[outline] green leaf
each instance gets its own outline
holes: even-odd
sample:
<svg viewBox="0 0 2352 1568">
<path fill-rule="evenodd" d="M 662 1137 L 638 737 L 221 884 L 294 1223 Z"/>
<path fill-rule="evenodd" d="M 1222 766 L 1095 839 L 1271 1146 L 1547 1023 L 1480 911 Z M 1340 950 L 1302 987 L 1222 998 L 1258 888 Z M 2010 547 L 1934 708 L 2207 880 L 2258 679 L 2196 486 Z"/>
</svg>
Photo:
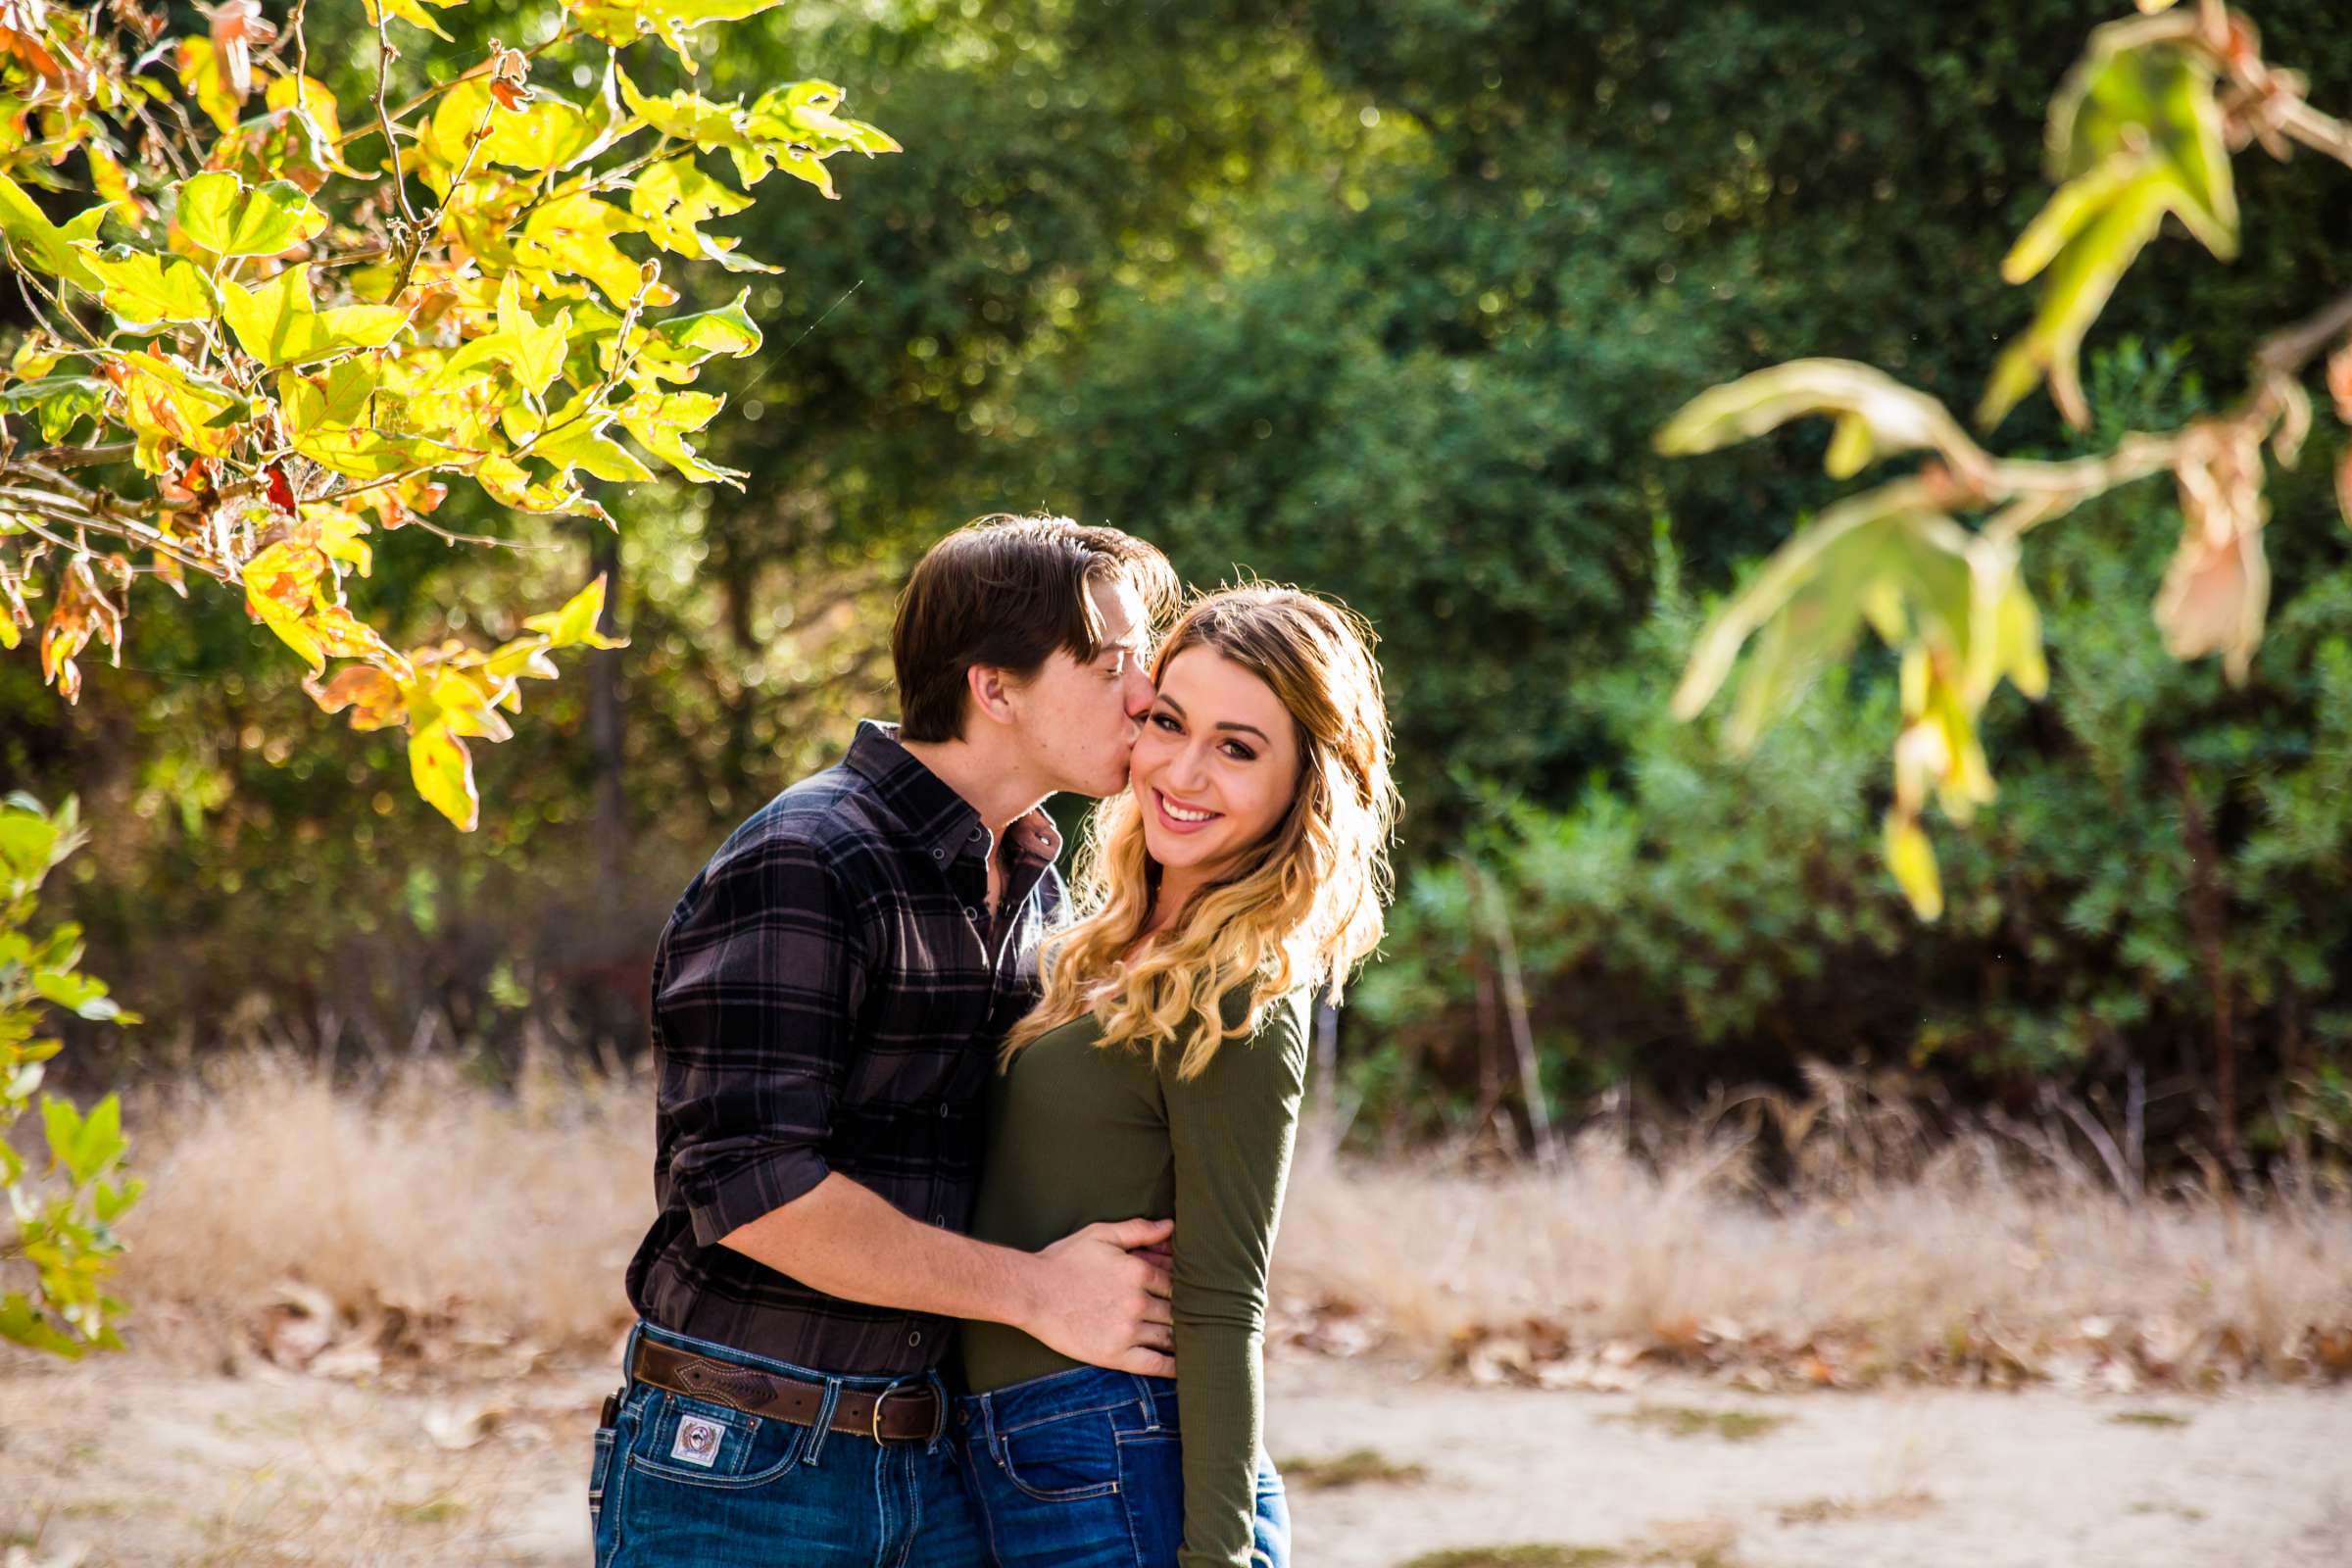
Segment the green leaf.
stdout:
<svg viewBox="0 0 2352 1568">
<path fill-rule="evenodd" d="M 511 271 L 501 283 L 498 305 L 498 330 L 468 341 L 442 367 L 437 379 L 449 382 L 483 364 L 497 363 L 509 366 L 517 384 L 535 398 L 541 396 L 563 368 L 573 317 L 569 307 L 558 312 L 553 321 L 541 327 L 522 303 L 520 277 Z"/>
<path fill-rule="evenodd" d="M 2237 254 L 2239 218 L 2210 58 L 2154 35 L 2143 23 L 2126 22 L 2095 29 L 2088 49 L 2053 101 L 2049 125 L 2052 172 L 2062 184 L 2004 259 L 2003 276 L 2016 283 L 2047 271 L 2034 326 L 2002 355 L 1977 414 L 1980 426 L 1992 428 L 2044 377 L 2063 417 L 2080 428 L 2089 421 L 2079 373 L 2080 346 L 2121 278 L 2172 213 L 2217 257 L 2227 262 Z"/>
<path fill-rule="evenodd" d="M 733 270 L 782 270 L 733 254 L 738 240 L 701 233 L 698 224 L 712 218 L 732 215 L 752 207 L 751 200 L 702 172 L 690 154 L 655 166 L 639 176 L 631 193 L 630 208 L 650 238 L 666 250 L 688 258 L 714 260 Z"/>
<path fill-rule="evenodd" d="M 541 91 L 519 110 L 495 112 L 480 156 L 488 161 L 536 172 L 570 169 L 594 157 L 611 142 L 612 126 L 611 120 Z"/>
<path fill-rule="evenodd" d="M 70 970 L 41 969 L 33 974 L 34 989 L 45 1000 L 90 1021 L 109 1021 L 121 1011 L 118 1004 L 107 999 L 108 987 L 102 982 Z"/>
<path fill-rule="evenodd" d="M 0 867 L 10 882 L 26 888 L 39 883 L 55 862 L 59 854 L 60 829 L 45 813 L 12 804 L 0 808 Z"/>
<path fill-rule="evenodd" d="M 0 172 L 0 229 L 19 260 L 96 295 L 101 287 L 90 268 L 80 242 L 93 240 L 108 209 L 103 204 L 80 213 L 62 227 L 51 222 L 21 185 Z"/>
<path fill-rule="evenodd" d="M 376 362 L 363 356 L 340 361 L 318 377 L 307 377 L 291 371 L 281 372 L 276 385 L 290 434 L 298 437 L 324 426 L 354 426 L 366 420 L 382 373 Z"/>
<path fill-rule="evenodd" d="M 1918 480 L 1900 480 L 1844 500 L 1783 544 L 1755 576 L 1715 614 L 1694 647 L 1673 700 L 1674 715 L 1687 721 L 1702 710 L 1729 674 L 1743 644 L 1816 582 L 1823 583 L 1829 597 L 1818 603 L 1808 600 L 1806 612 L 1818 624 L 1811 641 L 1829 654 L 1840 652 L 1865 612 L 1870 593 L 1884 576 L 1908 565 L 1900 532 L 1930 502 Z"/>
<path fill-rule="evenodd" d="M 253 290 L 231 281 L 222 284 L 221 313 L 243 349 L 270 369 L 388 343 L 406 326 L 410 313 L 407 308 L 363 304 L 316 312 L 311 299 L 308 263 L 290 269 Z"/>
<path fill-rule="evenodd" d="M 1653 444 L 1662 455 L 1681 456 L 1706 452 L 1771 431 L 1791 418 L 1820 414 L 1838 417 L 1839 434 L 1833 442 L 1833 464 L 1853 457 L 1854 429 L 1867 439 L 1866 455 L 1886 455 L 1926 447 L 1937 450 L 1956 463 L 1966 463 L 1978 454 L 1974 444 L 1939 401 L 1901 384 L 1873 367 L 1849 361 L 1820 358 L 1787 362 L 1706 390 L 1682 407 L 1656 434 Z"/>
<path fill-rule="evenodd" d="M 575 21 L 594 37 L 619 46 L 651 33 L 668 43 L 689 74 L 699 68 L 687 47 L 687 34 L 696 27 L 713 22 L 739 21 L 772 8 L 780 0 L 605 0 L 569 6 Z"/>
<path fill-rule="evenodd" d="M 24 381 L 0 386 L 0 408 L 12 414 L 23 414 L 28 408 L 40 421 L 40 441 L 61 443 L 81 418 L 106 419 L 106 383 L 93 376 L 41 376 L 35 381 Z M 0 624 L 8 618 L 0 612 Z"/>
<path fill-rule="evenodd" d="M 114 246 L 102 251 L 85 249 L 85 265 L 98 280 L 101 302 L 131 330 L 145 332 L 167 323 L 196 324 L 210 321 L 217 313 L 216 291 L 202 270 L 184 258 L 164 256 L 126 246 Z"/>
<path fill-rule="evenodd" d="M 653 472 L 604 432 L 614 416 L 611 409 L 584 410 L 584 395 L 547 418 L 544 426 L 535 436 L 524 422 L 524 412 L 511 405 L 505 412 L 510 438 L 529 441 L 528 455 L 553 465 L 558 481 L 566 480 L 574 467 L 612 482 L 635 482 L 653 478 Z"/>
<path fill-rule="evenodd" d="M 83 1118 L 72 1102 L 59 1097 L 44 1095 L 41 1100 L 41 1108 L 47 1145 L 52 1156 L 72 1174 L 78 1176 L 73 1163 L 74 1154 L 79 1144 L 83 1126 Z"/>
<path fill-rule="evenodd" d="M 121 1107 L 119 1095 L 109 1094 L 101 1100 L 84 1120 L 77 1145 L 74 1166 L 82 1181 L 93 1180 L 115 1164 L 127 1150 L 127 1142 L 121 1133 Z"/>
<path fill-rule="evenodd" d="M 596 629 L 603 612 L 607 591 L 607 578 L 601 574 L 557 611 L 532 615 L 522 622 L 526 629 L 544 634 L 548 639 L 547 647 L 552 650 L 574 646 L 607 649 L 626 647 L 626 640 L 606 637 Z"/>
<path fill-rule="evenodd" d="M 177 221 L 190 238 L 205 249 L 223 256 L 271 256 L 314 237 L 323 230 L 327 220 L 297 185 L 279 179 L 249 188 L 234 172 L 213 172 L 192 176 L 181 187 Z"/>
<path fill-rule="evenodd" d="M 2087 410 L 2080 392 L 2079 347 L 2126 270 L 2160 228 L 2168 204 L 2158 179 L 2143 178 L 2125 188 L 2094 220 L 2060 250 L 2045 278 L 2041 302 L 2033 325 L 2000 356 L 1976 416 L 1980 428 L 1992 429 L 2046 375 L 2061 414 L 2078 427 L 2087 423 Z"/>
<path fill-rule="evenodd" d="M 729 305 L 710 311 L 668 318 L 653 322 L 646 340 L 639 346 L 640 363 L 650 363 L 665 380 L 693 379 L 691 374 L 662 373 L 665 368 L 688 371 L 713 356 L 744 357 L 757 352 L 762 344 L 762 333 L 748 312 L 748 289 L 741 291 Z"/>
<path fill-rule="evenodd" d="M 583 193 L 575 193 L 536 207 L 514 241 L 518 266 L 584 277 L 597 286 L 615 306 L 624 306 L 635 297 L 642 282 L 642 267 L 612 243 L 612 236 L 637 230 L 641 223 L 625 210 Z"/>
<path fill-rule="evenodd" d="M 685 436 L 706 426 L 723 406 L 724 398 L 708 393 L 674 392 L 658 394 L 640 393 L 619 407 L 619 419 L 625 429 L 649 452 L 697 483 L 725 482 L 740 487 L 746 473 L 710 464 L 686 444 Z"/>
<path fill-rule="evenodd" d="M 119 1185 L 100 1181 L 93 1190 L 93 1211 L 100 1224 L 111 1227 L 135 1204 L 146 1189 L 146 1182 L 137 1178 L 129 1178 Z"/>
<path fill-rule="evenodd" d="M 66 1359 L 78 1359 L 87 1351 L 84 1345 L 58 1332 L 21 1292 L 12 1291 L 0 1299 L 0 1337 L 38 1351 L 55 1354 Z"/>
</svg>

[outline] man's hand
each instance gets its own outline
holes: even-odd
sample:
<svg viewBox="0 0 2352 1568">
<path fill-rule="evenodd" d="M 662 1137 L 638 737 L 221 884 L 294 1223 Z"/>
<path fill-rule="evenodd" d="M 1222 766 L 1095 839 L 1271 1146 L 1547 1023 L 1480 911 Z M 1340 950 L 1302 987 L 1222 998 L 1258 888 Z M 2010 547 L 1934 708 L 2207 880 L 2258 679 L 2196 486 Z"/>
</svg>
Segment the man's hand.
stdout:
<svg viewBox="0 0 2352 1568">
<path fill-rule="evenodd" d="M 1015 1325 L 1061 1354 L 1107 1369 L 1156 1376 L 1174 1376 L 1169 1268 L 1164 1249 L 1174 1230 L 1173 1221 L 1134 1219 L 1090 1225 L 1039 1251 L 1038 1298 L 1027 1321 Z"/>
</svg>

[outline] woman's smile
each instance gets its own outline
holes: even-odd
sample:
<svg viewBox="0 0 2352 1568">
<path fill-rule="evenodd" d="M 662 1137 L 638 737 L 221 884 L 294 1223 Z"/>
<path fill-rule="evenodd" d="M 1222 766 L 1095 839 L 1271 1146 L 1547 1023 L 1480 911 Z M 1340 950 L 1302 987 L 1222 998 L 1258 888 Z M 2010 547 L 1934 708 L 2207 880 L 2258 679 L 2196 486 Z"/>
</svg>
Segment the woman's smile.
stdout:
<svg viewBox="0 0 2352 1568">
<path fill-rule="evenodd" d="M 1188 834 L 1199 831 L 1219 818 L 1224 813 L 1187 806 L 1169 797 L 1164 791 L 1152 790 L 1152 795 L 1160 814 L 1162 826 L 1173 832 Z"/>
</svg>

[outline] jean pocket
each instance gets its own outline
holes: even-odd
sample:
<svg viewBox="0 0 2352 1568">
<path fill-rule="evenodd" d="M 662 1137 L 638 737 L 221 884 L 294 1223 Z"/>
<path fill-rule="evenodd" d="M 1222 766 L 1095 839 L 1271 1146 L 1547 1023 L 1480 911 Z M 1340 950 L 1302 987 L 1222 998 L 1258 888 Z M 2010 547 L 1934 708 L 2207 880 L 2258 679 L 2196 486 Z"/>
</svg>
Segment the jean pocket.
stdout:
<svg viewBox="0 0 2352 1568">
<path fill-rule="evenodd" d="M 1053 1418 L 1010 1432 L 1000 1432 L 995 1440 L 996 1461 L 1013 1487 L 1031 1499 L 1047 1502 L 1068 1502 L 1115 1494 L 1119 1490 L 1119 1449 L 1111 1414 L 1106 1410 L 1093 1410 Z"/>
<path fill-rule="evenodd" d="M 646 1405 L 625 1462 L 631 1472 L 692 1487 L 728 1490 L 759 1486 L 777 1479 L 798 1467 L 808 1428 L 662 1391 Z"/>
</svg>

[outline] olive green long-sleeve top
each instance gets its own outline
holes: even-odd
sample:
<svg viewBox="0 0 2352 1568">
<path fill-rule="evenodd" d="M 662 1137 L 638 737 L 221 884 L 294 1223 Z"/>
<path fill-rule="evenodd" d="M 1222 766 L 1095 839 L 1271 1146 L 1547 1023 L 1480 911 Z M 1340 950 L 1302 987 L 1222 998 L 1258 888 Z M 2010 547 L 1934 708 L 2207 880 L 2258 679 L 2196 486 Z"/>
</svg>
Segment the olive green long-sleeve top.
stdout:
<svg viewBox="0 0 2352 1568">
<path fill-rule="evenodd" d="M 1304 991 L 1269 1003 L 1253 1035 L 1225 1042 L 1198 1078 L 1179 1079 L 1182 1041 L 1163 1045 L 1156 1063 L 1141 1047 L 1102 1048 L 1096 1021 L 1086 1016 L 1046 1034 L 1020 1052 L 988 1093 L 986 1155 L 972 1233 L 984 1241 L 1034 1250 L 1093 1222 L 1173 1215 L 1172 1303 L 1185 1499 L 1181 1568 L 1247 1567 L 1250 1559 L 1255 1472 L 1262 1440 L 1262 1357 L 1268 1267 L 1294 1144 L 1307 1057 Z M 959 1329 L 964 1373 L 975 1391 L 986 1392 L 1080 1365 L 1014 1329 L 976 1321 Z M 1239 1021 L 1246 999 L 1238 992 L 1225 999 L 1228 1021 Z"/>
</svg>

